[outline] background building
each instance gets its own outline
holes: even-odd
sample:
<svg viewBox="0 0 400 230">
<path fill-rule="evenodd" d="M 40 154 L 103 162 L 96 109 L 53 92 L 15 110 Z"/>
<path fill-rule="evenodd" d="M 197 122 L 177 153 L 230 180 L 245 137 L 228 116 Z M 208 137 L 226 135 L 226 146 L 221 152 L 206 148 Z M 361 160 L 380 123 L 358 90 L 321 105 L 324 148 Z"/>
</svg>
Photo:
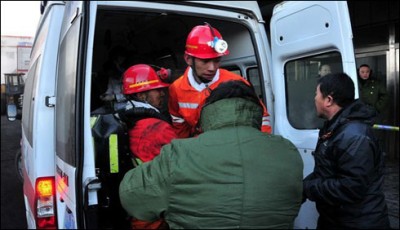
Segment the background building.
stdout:
<svg viewBox="0 0 400 230">
<path fill-rule="evenodd" d="M 33 37 L 23 36 L 14 36 L 2 35 L 1 38 L 1 84 L 4 84 L 4 73 L 25 73 L 29 70 L 30 53 L 32 48 L 33 42 Z"/>
<path fill-rule="evenodd" d="M 355 54 L 357 67 L 362 64 L 366 64 L 370 65 L 376 77 L 385 83 L 389 96 L 389 103 L 386 111 L 381 114 L 380 120 L 383 125 L 395 126 L 399 127 L 399 46 L 399 3 L 394 1 L 366 1 L 362 2 L 354 1 L 348 1 L 349 9 L 353 30 Z M 383 143 L 383 150 L 387 153 L 389 158 L 398 161 L 399 157 L 399 131 L 379 130 L 377 132 L 379 137 Z"/>
<path fill-rule="evenodd" d="M 17 36 L 1 35 L 1 113 L 2 115 L 5 111 L 6 104 L 5 99 L 5 74 L 14 73 L 26 73 L 29 68 L 30 59 L 30 55 L 33 43 L 33 37 L 25 36 Z"/>
</svg>

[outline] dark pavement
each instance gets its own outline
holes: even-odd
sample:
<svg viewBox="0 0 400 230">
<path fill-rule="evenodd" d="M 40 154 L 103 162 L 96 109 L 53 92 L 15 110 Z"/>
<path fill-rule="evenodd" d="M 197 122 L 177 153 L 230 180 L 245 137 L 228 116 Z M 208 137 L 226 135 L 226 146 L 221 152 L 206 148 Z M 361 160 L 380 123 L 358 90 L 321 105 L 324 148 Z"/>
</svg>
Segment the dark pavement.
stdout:
<svg viewBox="0 0 400 230">
<path fill-rule="evenodd" d="M 386 162 L 386 173 L 384 186 L 384 190 L 388 207 L 389 209 L 389 215 L 392 229 L 399 229 L 399 162 L 397 161 L 395 162 Z"/>
<path fill-rule="evenodd" d="M 17 174 L 14 160 L 16 151 L 19 149 L 19 144 L 21 136 L 21 122 L 18 120 L 13 122 L 9 122 L 6 117 L 2 114 L 1 119 L 1 229 L 27 229 L 22 184 L 17 178 Z M 392 228 L 399 229 L 399 161 L 394 162 L 387 162 L 386 167 L 385 185 L 384 189 L 389 210 L 390 219 Z"/>
<path fill-rule="evenodd" d="M 11 122 L 7 120 L 6 116 L 2 115 L 1 118 L 1 229 L 27 229 L 22 183 L 18 180 L 15 162 L 15 155 L 20 147 L 21 131 L 21 122 L 18 120 Z"/>
</svg>

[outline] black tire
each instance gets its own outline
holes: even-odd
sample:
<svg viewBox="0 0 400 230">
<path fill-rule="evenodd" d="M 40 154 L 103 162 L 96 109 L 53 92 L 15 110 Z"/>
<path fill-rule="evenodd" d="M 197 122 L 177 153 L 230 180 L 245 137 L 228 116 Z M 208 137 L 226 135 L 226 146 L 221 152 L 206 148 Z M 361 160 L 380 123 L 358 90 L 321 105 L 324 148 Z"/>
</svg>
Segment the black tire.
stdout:
<svg viewBox="0 0 400 230">
<path fill-rule="evenodd" d="M 23 170 L 22 165 L 22 157 L 21 150 L 18 150 L 15 156 L 15 160 L 14 161 L 16 169 L 17 177 L 20 182 L 23 183 L 23 173 L 22 168 Z"/>
</svg>

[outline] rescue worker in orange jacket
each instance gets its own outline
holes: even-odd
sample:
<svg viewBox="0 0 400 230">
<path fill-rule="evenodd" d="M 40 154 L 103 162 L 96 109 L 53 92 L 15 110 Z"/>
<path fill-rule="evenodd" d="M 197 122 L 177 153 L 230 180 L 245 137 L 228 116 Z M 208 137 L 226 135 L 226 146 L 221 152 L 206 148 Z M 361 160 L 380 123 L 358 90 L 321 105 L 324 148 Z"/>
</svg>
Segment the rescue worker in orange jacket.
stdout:
<svg viewBox="0 0 400 230">
<path fill-rule="evenodd" d="M 210 24 L 206 23 L 205 25 L 201 25 L 194 27 L 187 37 L 184 59 L 188 66 L 183 75 L 172 83 L 169 88 L 169 99 L 168 104 L 169 112 L 172 118 L 172 124 L 179 138 L 184 138 L 194 136 L 202 132 L 196 128 L 199 119 L 200 111 L 205 100 L 210 95 L 210 91 L 217 87 L 221 83 L 230 80 L 240 80 L 249 85 L 251 84 L 240 76 L 219 67 L 220 65 L 221 57 L 229 54 L 227 42 L 223 40 L 221 35 L 217 29 L 213 28 Z M 262 132 L 271 133 L 271 127 L 269 121 L 269 115 L 264 104 L 262 103 L 264 110 L 262 121 Z"/>
<path fill-rule="evenodd" d="M 165 91 L 169 84 L 162 82 L 156 72 L 151 66 L 143 64 L 137 64 L 127 69 L 123 75 L 123 92 L 128 100 L 125 112 L 119 113 L 123 120 L 128 124 L 128 129 L 130 149 L 133 154 L 134 159 L 139 163 L 150 161 L 159 154 L 162 146 L 171 142 L 171 140 L 177 138 L 175 132 L 170 123 L 170 118 L 160 112 L 164 103 L 166 93 Z M 158 229 L 167 224 L 162 220 L 158 220 L 154 222 L 141 221 L 134 218 L 131 224 L 133 229 Z"/>
</svg>

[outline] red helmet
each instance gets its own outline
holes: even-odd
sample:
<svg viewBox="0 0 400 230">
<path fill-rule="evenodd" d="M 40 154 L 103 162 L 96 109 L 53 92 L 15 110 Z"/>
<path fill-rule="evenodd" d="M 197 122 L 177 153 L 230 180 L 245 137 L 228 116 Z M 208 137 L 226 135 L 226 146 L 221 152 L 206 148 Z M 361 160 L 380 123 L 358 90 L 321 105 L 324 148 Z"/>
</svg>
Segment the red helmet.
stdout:
<svg viewBox="0 0 400 230">
<path fill-rule="evenodd" d="M 221 35 L 218 30 L 217 30 L 207 23 L 206 25 L 202 25 L 194 27 L 187 37 L 186 44 L 186 48 L 185 53 L 191 56 L 198 58 L 205 59 L 221 57 L 229 54 L 227 42 L 223 40 Z"/>
<path fill-rule="evenodd" d="M 123 75 L 123 94 L 132 94 L 150 90 L 155 89 L 167 87 L 169 86 L 169 84 L 162 82 L 158 76 L 153 68 L 148 65 L 142 64 L 139 64 L 132 66 L 125 71 Z"/>
</svg>

